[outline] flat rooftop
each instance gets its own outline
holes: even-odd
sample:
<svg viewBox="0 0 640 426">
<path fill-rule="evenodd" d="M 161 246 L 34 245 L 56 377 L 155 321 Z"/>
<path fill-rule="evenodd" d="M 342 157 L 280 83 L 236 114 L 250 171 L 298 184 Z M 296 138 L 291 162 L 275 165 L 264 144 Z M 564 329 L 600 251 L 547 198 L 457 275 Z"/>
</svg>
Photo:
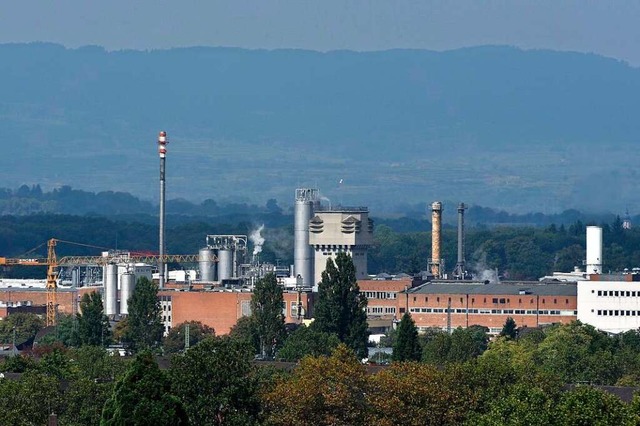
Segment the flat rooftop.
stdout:
<svg viewBox="0 0 640 426">
<path fill-rule="evenodd" d="M 433 281 L 405 291 L 405 293 L 412 294 L 468 294 L 491 295 L 528 295 L 561 296 L 577 296 L 577 282 L 551 282 L 529 281 L 506 281 L 498 283 L 486 283 L 482 281 Z"/>
</svg>

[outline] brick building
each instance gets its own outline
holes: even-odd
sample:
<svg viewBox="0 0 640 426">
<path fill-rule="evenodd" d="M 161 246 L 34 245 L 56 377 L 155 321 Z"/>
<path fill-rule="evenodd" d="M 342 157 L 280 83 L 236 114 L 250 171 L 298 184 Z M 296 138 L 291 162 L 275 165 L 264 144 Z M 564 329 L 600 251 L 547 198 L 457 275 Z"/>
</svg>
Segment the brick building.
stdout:
<svg viewBox="0 0 640 426">
<path fill-rule="evenodd" d="M 419 329 L 436 328 L 447 329 L 449 320 L 451 328 L 479 325 L 488 327 L 491 333 L 499 333 L 508 317 L 513 317 L 518 327 L 535 327 L 540 325 L 556 323 L 568 323 L 577 319 L 577 286 L 575 282 L 512 282 L 490 283 L 471 281 L 434 281 L 407 290 L 398 295 L 398 305 L 397 316 L 401 317 L 405 312 L 409 312 Z"/>
<path fill-rule="evenodd" d="M 367 318 L 370 332 L 373 334 L 381 334 L 387 332 L 398 318 L 398 304 L 399 296 L 402 292 L 411 288 L 420 283 L 415 281 L 409 276 L 398 277 L 381 275 L 373 279 L 363 280 L 359 280 L 358 283 L 361 293 L 367 298 Z"/>
<path fill-rule="evenodd" d="M 250 304 L 252 293 L 246 290 L 237 290 L 215 289 L 214 290 L 196 291 L 165 290 L 158 293 L 162 309 L 163 321 L 166 333 L 173 327 L 187 321 L 199 321 L 213 328 L 218 335 L 227 334 L 241 317 L 250 315 L 251 311 Z M 313 294 L 305 292 L 300 293 L 301 308 L 300 317 L 298 315 L 298 292 L 284 292 L 283 296 L 284 300 L 283 312 L 285 316 L 285 323 L 296 323 L 311 317 L 313 306 Z"/>
<path fill-rule="evenodd" d="M 43 288 L 26 288 L 4 287 L 0 289 L 0 319 L 5 317 L 13 308 L 22 307 L 29 307 L 46 306 L 47 296 L 47 291 Z M 95 291 L 101 292 L 103 287 L 93 287 L 69 288 L 61 287 L 57 289 L 56 298 L 58 306 L 58 313 L 65 314 L 70 314 L 74 313 L 74 303 L 77 304 L 82 296 L 86 293 L 90 293 Z"/>
</svg>

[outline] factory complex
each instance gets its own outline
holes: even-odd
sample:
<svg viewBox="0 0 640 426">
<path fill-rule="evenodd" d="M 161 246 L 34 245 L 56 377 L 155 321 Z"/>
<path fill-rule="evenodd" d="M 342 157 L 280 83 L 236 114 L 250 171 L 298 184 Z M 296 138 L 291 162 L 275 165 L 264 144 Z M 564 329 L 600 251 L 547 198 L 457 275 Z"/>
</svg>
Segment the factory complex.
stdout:
<svg viewBox="0 0 640 426">
<path fill-rule="evenodd" d="M 165 253 L 164 216 L 166 133 L 161 132 L 158 139 L 161 171 L 159 256 L 122 251 L 104 251 L 101 256 L 55 258 L 55 239 L 49 242 L 49 260 L 0 258 L 0 265 L 48 265 L 47 280 L 0 280 L 0 319 L 15 312 L 31 312 L 47 315 L 47 325 L 55 325 L 56 314 L 77 314 L 80 298 L 86 293 L 96 291 L 102 294 L 104 311 L 111 321 L 117 322 L 129 315 L 128 302 L 141 276 L 157 281 L 165 333 L 187 321 L 199 321 L 213 328 L 217 334 L 227 334 L 240 318 L 250 315 L 252 291 L 256 281 L 272 272 L 283 289 L 285 323 L 302 324 L 313 320 L 314 303 L 326 263 L 340 253 L 348 253 L 353 260 L 360 290 L 368 300 L 367 315 L 371 334 L 384 333 L 394 326 L 405 313 L 410 313 L 420 331 L 432 328 L 450 331 L 458 327 L 485 326 L 493 334 L 499 333 L 508 317 L 512 317 L 520 328 L 570 322 L 577 319 L 609 333 L 617 333 L 640 328 L 640 273 L 626 273 L 613 276 L 602 274 L 602 228 L 589 225 L 586 230 L 587 252 L 584 268 L 569 272 L 559 272 L 536 281 L 478 280 L 465 267 L 464 203 L 458 206 L 458 259 L 450 274 L 441 255 L 442 202 L 431 204 L 432 239 L 431 258 L 424 260 L 426 271 L 416 275 L 369 275 L 367 269 L 367 250 L 373 243 L 373 222 L 366 207 L 323 206 L 318 188 L 300 188 L 295 190 L 294 219 L 294 264 L 286 267 L 260 262 L 260 253 L 264 242 L 259 229 L 255 235 L 205 235 L 203 246 L 197 254 L 169 255 Z M 168 264 L 193 265 L 193 269 L 169 270 Z"/>
</svg>

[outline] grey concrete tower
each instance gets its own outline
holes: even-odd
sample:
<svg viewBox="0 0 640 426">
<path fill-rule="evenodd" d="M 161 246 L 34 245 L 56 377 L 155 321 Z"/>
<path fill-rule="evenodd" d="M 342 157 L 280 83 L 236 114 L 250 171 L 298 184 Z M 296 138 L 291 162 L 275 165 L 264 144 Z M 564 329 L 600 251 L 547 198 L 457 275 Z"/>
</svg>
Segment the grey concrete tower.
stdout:
<svg viewBox="0 0 640 426">
<path fill-rule="evenodd" d="M 304 287 L 311 287 L 317 283 L 314 280 L 313 255 L 313 250 L 309 243 L 309 222 L 314 214 L 314 209 L 319 199 L 319 194 L 317 189 L 305 188 L 298 188 L 295 192 L 294 223 L 294 276 L 301 275 Z"/>
</svg>

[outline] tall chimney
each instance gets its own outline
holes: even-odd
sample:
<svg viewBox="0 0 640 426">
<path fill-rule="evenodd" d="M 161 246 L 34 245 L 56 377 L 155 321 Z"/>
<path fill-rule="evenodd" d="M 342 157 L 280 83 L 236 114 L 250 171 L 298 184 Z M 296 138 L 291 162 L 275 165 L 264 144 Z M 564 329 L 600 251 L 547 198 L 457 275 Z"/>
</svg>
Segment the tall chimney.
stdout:
<svg viewBox="0 0 640 426">
<path fill-rule="evenodd" d="M 457 210 L 458 212 L 458 235 L 457 233 L 458 240 L 457 261 L 455 269 L 453 274 L 455 279 L 465 279 L 466 277 L 465 257 L 464 248 L 465 243 L 464 224 L 464 212 L 467 207 L 466 207 L 464 203 L 460 203 Z"/>
<path fill-rule="evenodd" d="M 294 227 L 294 276 L 300 276 L 303 281 L 303 286 L 308 287 L 312 287 L 318 283 L 314 283 L 313 260 L 313 250 L 309 243 L 309 222 L 312 218 L 314 214 L 314 206 L 318 199 L 318 190 L 310 188 L 298 188 L 295 192 Z"/>
<path fill-rule="evenodd" d="M 160 131 L 158 138 L 158 149 L 160 160 L 160 201 L 159 224 L 159 258 L 158 262 L 159 280 L 159 288 L 164 288 L 165 284 L 165 277 L 164 260 L 163 258 L 165 254 L 165 171 L 166 151 L 167 153 L 166 144 L 168 143 L 165 131 Z"/>
<path fill-rule="evenodd" d="M 432 256 L 430 260 L 431 273 L 436 278 L 441 278 L 442 268 L 441 253 L 440 255 L 441 247 L 441 226 L 442 204 L 441 202 L 434 202 L 431 207 L 432 213 Z"/>
</svg>

